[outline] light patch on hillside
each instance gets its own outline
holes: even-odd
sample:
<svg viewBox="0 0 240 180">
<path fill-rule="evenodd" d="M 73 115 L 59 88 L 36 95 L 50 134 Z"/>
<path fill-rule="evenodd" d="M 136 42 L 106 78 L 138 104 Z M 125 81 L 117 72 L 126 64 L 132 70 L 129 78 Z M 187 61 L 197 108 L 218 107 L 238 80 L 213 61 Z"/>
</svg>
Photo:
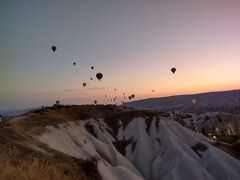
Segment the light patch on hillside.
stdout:
<svg viewBox="0 0 240 180">
<path fill-rule="evenodd" d="M 123 156 L 117 151 L 112 143 L 113 137 L 111 137 L 109 133 L 102 128 L 99 127 L 107 126 L 99 120 L 96 124 L 96 120 L 87 120 L 85 121 L 74 122 L 70 122 L 67 124 L 62 124 L 57 128 L 50 126 L 46 128 L 48 128 L 48 132 L 41 135 L 38 139 L 43 143 L 47 144 L 49 147 L 72 156 L 83 159 L 89 158 L 95 156 L 98 160 L 98 169 L 103 178 L 107 180 L 113 179 L 120 180 L 125 178 L 136 179 L 142 179 L 141 173 Z M 85 129 L 85 124 L 93 126 L 93 130 L 97 138 L 96 138 Z"/>
</svg>

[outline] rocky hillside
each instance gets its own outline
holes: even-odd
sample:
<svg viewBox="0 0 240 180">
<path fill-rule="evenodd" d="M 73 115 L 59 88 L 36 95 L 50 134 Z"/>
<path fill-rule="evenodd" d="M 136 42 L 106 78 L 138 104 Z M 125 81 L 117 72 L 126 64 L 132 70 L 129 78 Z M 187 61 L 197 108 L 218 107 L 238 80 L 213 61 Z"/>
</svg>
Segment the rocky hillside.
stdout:
<svg viewBox="0 0 240 180">
<path fill-rule="evenodd" d="M 206 112 L 215 111 L 240 113 L 240 90 L 230 90 L 232 91 L 227 91 L 213 92 L 197 94 L 181 95 L 166 97 L 154 98 L 146 99 L 130 102 L 124 103 L 124 106 L 131 107 L 137 109 L 160 110 L 169 111 L 169 110 L 192 111 L 197 111 Z M 193 100 L 195 101 L 193 104 Z"/>
<path fill-rule="evenodd" d="M 233 157 L 238 157 L 234 151 L 234 147 L 227 147 L 225 152 L 229 152 L 232 156 L 215 147 L 217 143 L 199 133 L 189 130 L 171 118 L 172 114 L 168 113 L 150 111 L 125 109 L 114 106 L 92 105 L 84 106 L 60 106 L 39 110 L 35 110 L 23 116 L 14 118 L 4 124 L 0 129 L 0 141 L 1 145 L 0 152 L 1 159 L 0 164 L 0 179 L 66 179 L 104 179 L 108 180 L 117 179 L 143 179 L 152 180 L 165 179 L 190 180 L 194 179 L 199 180 L 205 179 L 216 180 L 227 179 L 236 180 L 240 178 L 240 161 Z"/>
</svg>

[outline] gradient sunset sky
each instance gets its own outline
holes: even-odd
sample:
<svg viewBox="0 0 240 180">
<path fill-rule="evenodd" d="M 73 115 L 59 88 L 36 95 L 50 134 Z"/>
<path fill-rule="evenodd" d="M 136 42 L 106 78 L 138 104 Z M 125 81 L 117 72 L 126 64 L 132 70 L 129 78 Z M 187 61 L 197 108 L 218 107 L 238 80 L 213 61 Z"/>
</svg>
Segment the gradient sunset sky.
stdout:
<svg viewBox="0 0 240 180">
<path fill-rule="evenodd" d="M 235 89 L 240 89 L 240 0 L 84 0 L 0 0 L 0 110 L 22 108 L 53 104 L 57 98 L 63 103 L 77 104 L 92 103 L 96 98 L 101 103 L 108 103 L 110 99 L 116 96 L 120 101 L 124 92 L 128 95 L 134 93 L 137 99 L 183 94 Z M 104 76 L 100 83 L 95 77 L 96 72 L 102 72 Z M 55 53 L 50 50 L 51 45 L 56 45 L 58 49 Z M 171 67 L 176 67 L 177 71 L 174 75 L 170 72 Z M 87 82 L 87 88 L 82 87 L 83 82 Z M 103 98 L 106 93 L 109 98 Z M 93 64 L 94 70 L 89 69 Z M 96 79 L 90 81 L 91 76 Z M 73 67 L 73 62 L 78 63 Z"/>
</svg>

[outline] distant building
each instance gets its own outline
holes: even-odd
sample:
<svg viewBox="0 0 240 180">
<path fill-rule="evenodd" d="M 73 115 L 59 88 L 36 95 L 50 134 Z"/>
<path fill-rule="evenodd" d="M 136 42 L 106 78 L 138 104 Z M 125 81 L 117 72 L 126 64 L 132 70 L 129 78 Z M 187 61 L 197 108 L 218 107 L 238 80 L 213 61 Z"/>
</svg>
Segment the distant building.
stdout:
<svg viewBox="0 0 240 180">
<path fill-rule="evenodd" d="M 53 107 L 58 108 L 63 106 L 61 105 L 59 100 L 56 100 L 55 105 L 54 103 Z"/>
<path fill-rule="evenodd" d="M 56 106 L 60 105 L 60 101 L 58 100 L 57 99 L 55 105 L 58 105 Z"/>
</svg>

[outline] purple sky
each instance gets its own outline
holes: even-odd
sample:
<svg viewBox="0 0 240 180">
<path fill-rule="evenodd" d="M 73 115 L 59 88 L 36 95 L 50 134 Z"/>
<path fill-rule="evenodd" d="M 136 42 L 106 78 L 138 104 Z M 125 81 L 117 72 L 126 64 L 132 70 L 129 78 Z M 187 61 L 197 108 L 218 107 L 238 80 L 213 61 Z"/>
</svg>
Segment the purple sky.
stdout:
<svg viewBox="0 0 240 180">
<path fill-rule="evenodd" d="M 0 20 L 1 24 L 0 33 L 0 109 L 11 109 L 53 104 L 57 98 L 66 103 L 92 103 L 95 98 L 101 103 L 106 103 L 115 96 L 123 98 L 124 91 L 127 95 L 134 93 L 137 99 L 170 95 L 233 89 L 240 89 L 240 0 L 234 0 L 158 0 L 154 1 L 138 0 L 88 0 L 84 1 L 48 0 L 35 1 L 29 0 L 1 0 L 0 5 Z M 101 82 L 89 80 L 99 71 L 105 75 Z M 53 53 L 50 49 L 51 45 L 55 45 L 59 48 Z M 170 72 L 171 67 L 176 67 L 177 71 L 174 75 Z M 87 82 L 87 88 L 82 87 L 83 82 Z M 89 69 L 92 65 L 96 66 L 94 70 Z M 108 94 L 108 98 L 104 98 L 104 94 Z M 153 88 L 156 93 L 151 93 Z M 73 66 L 73 62 L 78 63 Z M 118 88 L 115 93 L 114 88 Z"/>
</svg>

